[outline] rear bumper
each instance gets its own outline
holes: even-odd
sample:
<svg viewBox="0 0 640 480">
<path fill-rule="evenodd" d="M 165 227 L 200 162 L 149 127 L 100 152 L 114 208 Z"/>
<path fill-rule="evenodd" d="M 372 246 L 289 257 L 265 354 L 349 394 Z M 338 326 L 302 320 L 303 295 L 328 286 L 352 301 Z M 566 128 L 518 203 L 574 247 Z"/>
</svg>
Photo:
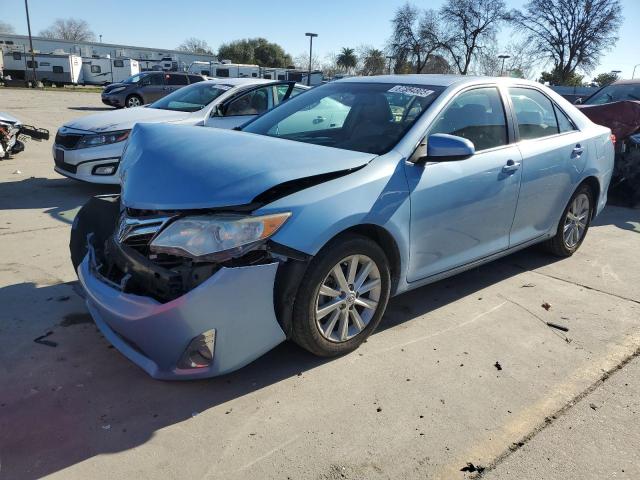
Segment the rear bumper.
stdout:
<svg viewBox="0 0 640 480">
<path fill-rule="evenodd" d="M 101 279 L 91 266 L 93 256 L 89 253 L 78 269 L 79 280 L 87 294 L 86 304 L 98 327 L 109 341 L 124 355 L 154 378 L 166 380 L 182 380 L 212 377 L 231 372 L 248 364 L 285 340 L 285 335 L 274 315 L 273 294 L 277 263 L 235 268 L 223 268 L 199 286 L 176 300 L 163 304 L 151 298 L 124 293 Z M 197 369 L 179 369 L 177 364 L 192 339 L 210 329 L 217 330 L 213 360 L 210 366 Z"/>
</svg>

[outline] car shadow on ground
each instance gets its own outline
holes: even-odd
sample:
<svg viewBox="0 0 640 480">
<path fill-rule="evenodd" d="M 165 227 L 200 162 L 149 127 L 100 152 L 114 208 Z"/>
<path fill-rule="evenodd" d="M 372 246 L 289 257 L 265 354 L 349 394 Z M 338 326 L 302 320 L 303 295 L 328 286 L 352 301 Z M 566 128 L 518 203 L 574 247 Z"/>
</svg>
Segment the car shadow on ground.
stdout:
<svg viewBox="0 0 640 480">
<path fill-rule="evenodd" d="M 640 233 L 640 208 L 626 208 L 618 206 L 613 206 L 607 205 L 605 211 L 594 220 L 592 226 L 596 227 L 608 225 L 613 225 L 621 229 Z"/>
<path fill-rule="evenodd" d="M 10 210 L 17 211 L 21 210 L 42 209 L 53 218 L 65 223 L 72 223 L 76 211 L 92 196 L 119 192 L 120 188 L 116 185 L 100 185 L 81 182 L 66 178 L 53 178 L 31 177 L 25 179 L 3 182 L 0 192 L 0 210 Z"/>
<path fill-rule="evenodd" d="M 40 287 L 31 283 L 17 284 L 0 290 L 0 302 L 12 302 L 12 316 L 1 326 L 6 346 L 0 349 L 0 359 L 5 370 L 0 370 L 0 385 L 7 385 L 0 400 L 0 445 L 3 473 L 13 479 L 35 479 L 61 470 L 95 456 L 129 450 L 145 443 L 160 429 L 190 420 L 193 416 L 286 379 L 304 382 L 306 372 L 333 360 L 315 357 L 290 342 L 286 342 L 239 371 L 218 378 L 188 382 L 160 382 L 152 379 L 113 349 L 95 328 L 78 293 L 77 282 Z M 392 299 L 387 312 L 379 328 L 379 332 L 400 325 L 522 272 L 526 268 L 548 265 L 558 259 L 533 249 L 524 251 L 443 281 L 415 290 Z M 31 305 L 30 312 L 44 311 L 46 315 L 37 327 L 20 312 L 26 311 L 26 303 Z M 34 342 L 34 338 L 51 331 L 44 344 Z M 234 413 L 220 408 L 218 414 Z M 46 341 L 55 342 L 57 346 L 47 345 Z"/>
</svg>

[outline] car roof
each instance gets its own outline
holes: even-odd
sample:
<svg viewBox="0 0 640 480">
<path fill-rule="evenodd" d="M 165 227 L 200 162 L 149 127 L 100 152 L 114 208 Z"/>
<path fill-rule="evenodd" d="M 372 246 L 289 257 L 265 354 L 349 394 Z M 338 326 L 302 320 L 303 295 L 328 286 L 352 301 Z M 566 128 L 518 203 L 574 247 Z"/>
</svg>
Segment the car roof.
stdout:
<svg viewBox="0 0 640 480">
<path fill-rule="evenodd" d="M 626 79 L 618 80 L 612 83 L 612 85 L 616 85 L 635 84 L 640 84 L 640 78 L 636 79 Z"/>
<path fill-rule="evenodd" d="M 492 83 L 496 82 L 510 84 L 528 84 L 540 86 L 539 83 L 518 78 L 502 77 L 477 76 L 457 75 L 424 74 L 405 74 L 401 75 L 388 75 L 357 77 L 349 77 L 335 81 L 342 83 L 346 82 L 355 83 L 376 83 L 405 84 L 448 87 L 454 85 Z"/>
<path fill-rule="evenodd" d="M 246 85 L 261 84 L 274 83 L 274 80 L 263 79 L 257 78 L 211 78 L 205 82 L 218 83 L 235 86 Z"/>
</svg>

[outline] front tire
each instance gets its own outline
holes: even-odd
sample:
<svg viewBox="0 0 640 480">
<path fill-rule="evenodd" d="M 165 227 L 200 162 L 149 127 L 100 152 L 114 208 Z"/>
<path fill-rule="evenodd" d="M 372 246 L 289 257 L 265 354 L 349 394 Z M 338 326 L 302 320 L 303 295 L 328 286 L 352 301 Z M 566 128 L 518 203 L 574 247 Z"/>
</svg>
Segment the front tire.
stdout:
<svg viewBox="0 0 640 480">
<path fill-rule="evenodd" d="M 294 303 L 292 336 L 294 341 L 304 348 L 319 356 L 330 357 L 346 354 L 356 349 L 374 331 L 381 320 L 389 300 L 391 281 L 388 259 L 379 245 L 371 239 L 357 235 L 346 235 L 336 239 L 323 248 L 310 264 L 302 281 Z"/>
<path fill-rule="evenodd" d="M 126 108 L 132 108 L 137 107 L 143 105 L 143 103 L 142 98 L 137 95 L 131 95 L 126 98 L 125 103 Z"/>
<path fill-rule="evenodd" d="M 582 244 L 589 228 L 593 215 L 593 208 L 594 203 L 592 190 L 588 185 L 584 184 L 578 188 L 569 201 L 565 209 L 558 225 L 557 231 L 555 236 L 546 242 L 547 249 L 553 254 L 560 257 L 568 257 L 574 254 Z"/>
</svg>

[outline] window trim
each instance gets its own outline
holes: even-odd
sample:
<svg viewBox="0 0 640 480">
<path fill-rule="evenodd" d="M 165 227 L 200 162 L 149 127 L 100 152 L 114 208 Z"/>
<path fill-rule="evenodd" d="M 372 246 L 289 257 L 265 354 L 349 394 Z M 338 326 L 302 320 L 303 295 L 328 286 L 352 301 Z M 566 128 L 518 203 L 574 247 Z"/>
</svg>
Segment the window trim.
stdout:
<svg viewBox="0 0 640 480">
<path fill-rule="evenodd" d="M 513 146 L 516 140 L 513 122 L 510 113 L 505 102 L 505 97 L 500 85 L 496 83 L 486 83 L 488 84 L 472 85 L 464 88 L 456 92 L 446 104 L 434 115 L 433 119 L 426 129 L 421 140 L 408 158 L 412 158 L 416 150 L 428 135 L 437 118 L 461 95 L 473 90 L 489 88 L 494 88 L 498 91 L 498 95 L 502 104 L 505 121 L 505 125 L 507 133 L 507 141 L 504 145 L 500 145 L 486 149 L 480 150 L 475 150 L 475 154 L 495 151 Z M 434 163 L 441 163 L 439 162 L 431 162 Z"/>
<path fill-rule="evenodd" d="M 544 92 L 535 86 L 518 84 L 504 86 L 508 99 L 515 130 L 515 144 L 518 145 L 524 142 L 545 141 L 543 140 L 551 139 L 581 131 L 571 117 L 559 105 Z M 556 108 L 560 110 L 569 120 L 573 124 L 574 130 L 566 132 L 560 132 L 552 135 L 530 139 L 521 139 L 520 136 L 519 128 L 515 112 L 515 108 L 513 106 L 509 92 L 509 88 L 518 88 L 534 90 L 542 95 L 549 100 L 554 108 L 554 116 L 556 116 L 556 122 L 558 122 L 555 112 Z M 558 124 L 558 132 L 559 130 L 559 122 Z"/>
</svg>

